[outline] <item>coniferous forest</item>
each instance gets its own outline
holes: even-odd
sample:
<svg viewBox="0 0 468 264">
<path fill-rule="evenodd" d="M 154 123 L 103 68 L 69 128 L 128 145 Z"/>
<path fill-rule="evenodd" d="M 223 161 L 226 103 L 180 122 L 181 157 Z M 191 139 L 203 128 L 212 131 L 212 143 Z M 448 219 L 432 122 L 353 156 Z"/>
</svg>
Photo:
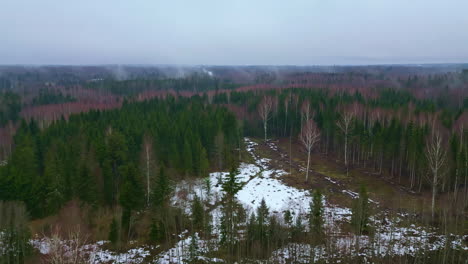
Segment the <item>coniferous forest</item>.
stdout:
<svg viewBox="0 0 468 264">
<path fill-rule="evenodd" d="M 245 67 L 243 76 L 235 76 L 241 70 L 218 66 L 201 71 L 194 69 L 185 77 L 166 76 L 154 69 L 130 69 L 126 80 L 110 78 L 104 70 L 89 69 L 89 76 L 64 68 L 68 74 L 23 72 L 13 67 L 2 78 L 5 87 L 0 90 L 0 243 L 0 263 L 386 263 L 465 263 L 468 249 L 467 223 L 468 195 L 468 81 L 466 70 L 427 69 L 422 73 L 408 66 L 381 68 L 345 68 L 339 73 L 316 72 L 312 69 L 280 68 L 281 76 L 267 69 Z"/>
</svg>

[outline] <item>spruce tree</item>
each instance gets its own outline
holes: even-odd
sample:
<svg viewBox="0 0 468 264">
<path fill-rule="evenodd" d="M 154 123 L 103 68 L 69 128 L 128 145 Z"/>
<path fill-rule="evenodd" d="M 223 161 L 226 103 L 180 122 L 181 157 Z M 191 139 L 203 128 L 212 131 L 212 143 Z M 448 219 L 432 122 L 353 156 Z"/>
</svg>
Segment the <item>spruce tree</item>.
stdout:
<svg viewBox="0 0 468 264">
<path fill-rule="evenodd" d="M 192 220 L 193 226 L 196 230 L 200 230 L 203 229 L 204 223 L 204 210 L 203 205 L 199 197 L 195 194 L 194 198 L 192 202 L 191 208 L 192 214 Z"/>
<path fill-rule="evenodd" d="M 154 219 L 151 223 L 150 228 L 149 237 L 149 241 L 154 244 L 156 242 L 160 241 L 161 237 L 160 236 L 161 233 L 159 229 L 158 225 Z"/>
<path fill-rule="evenodd" d="M 119 201 L 123 209 L 122 218 L 122 226 L 128 236 L 130 233 L 130 222 L 133 210 L 137 210 L 141 208 L 144 203 L 144 191 L 140 182 L 137 176 L 138 173 L 136 168 L 133 164 L 126 166 L 125 172 L 123 184 L 122 183 L 120 194 Z"/>
<path fill-rule="evenodd" d="M 352 208 L 352 212 L 351 223 L 356 234 L 360 235 L 368 233 L 370 231 L 369 222 L 369 217 L 370 213 L 368 197 L 367 191 L 365 186 L 361 186 L 359 193 L 359 198 L 354 200 L 354 204 Z"/>
<path fill-rule="evenodd" d="M 199 255 L 200 254 L 199 252 L 198 237 L 197 233 L 193 233 L 190 240 L 189 249 L 189 263 L 194 263 Z"/>
<path fill-rule="evenodd" d="M 116 245 L 119 239 L 118 223 L 117 222 L 115 218 L 113 218 L 111 223 L 109 232 L 108 239 L 113 245 Z"/>
<path fill-rule="evenodd" d="M 222 212 L 220 231 L 221 229 L 221 244 L 225 245 L 229 250 L 231 254 L 233 249 L 235 241 L 235 237 L 237 233 L 237 227 L 236 210 L 238 206 L 236 203 L 235 197 L 237 193 L 242 187 L 241 183 L 239 181 L 237 176 L 238 172 L 234 167 L 228 176 L 224 180 L 222 184 L 222 189 L 224 192 Z"/>
<path fill-rule="evenodd" d="M 159 207 L 165 206 L 170 194 L 172 190 L 172 188 L 169 179 L 166 174 L 164 165 L 162 164 L 160 167 L 160 169 L 155 186 L 153 190 L 153 202 L 154 206 Z"/>
<path fill-rule="evenodd" d="M 313 197 L 313 201 L 311 202 L 310 209 L 311 210 L 309 216 L 309 226 L 311 233 L 315 236 L 321 236 L 323 231 L 323 212 L 322 195 L 318 189 L 314 193 Z"/>
<path fill-rule="evenodd" d="M 258 234 L 258 238 L 263 246 L 264 246 L 267 240 L 267 232 L 268 224 L 269 210 L 264 199 L 263 198 L 260 204 L 260 205 L 257 209 L 257 220 Z"/>
</svg>

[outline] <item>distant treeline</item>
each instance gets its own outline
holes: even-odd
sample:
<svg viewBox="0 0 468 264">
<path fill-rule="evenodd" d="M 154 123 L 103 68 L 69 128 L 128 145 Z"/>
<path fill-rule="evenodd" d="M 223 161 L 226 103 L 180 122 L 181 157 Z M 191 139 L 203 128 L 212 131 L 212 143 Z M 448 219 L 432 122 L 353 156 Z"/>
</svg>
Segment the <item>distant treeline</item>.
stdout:
<svg viewBox="0 0 468 264">
<path fill-rule="evenodd" d="M 39 105 L 56 104 L 69 102 L 73 102 L 77 101 L 76 99 L 69 95 L 63 95 L 61 91 L 59 90 L 41 89 L 36 97 L 34 97 L 31 103 L 33 105 Z"/>
<path fill-rule="evenodd" d="M 121 80 L 123 81 L 109 79 L 90 82 L 86 84 L 86 88 L 94 89 L 105 92 L 109 92 L 113 94 L 127 96 L 136 95 L 143 92 L 150 91 L 160 91 L 169 90 L 178 91 L 203 92 L 213 90 L 233 89 L 239 87 L 239 86 L 230 81 L 213 78 L 205 74 L 194 74 L 190 76 L 183 78 L 157 79 L 143 79 Z"/>
</svg>

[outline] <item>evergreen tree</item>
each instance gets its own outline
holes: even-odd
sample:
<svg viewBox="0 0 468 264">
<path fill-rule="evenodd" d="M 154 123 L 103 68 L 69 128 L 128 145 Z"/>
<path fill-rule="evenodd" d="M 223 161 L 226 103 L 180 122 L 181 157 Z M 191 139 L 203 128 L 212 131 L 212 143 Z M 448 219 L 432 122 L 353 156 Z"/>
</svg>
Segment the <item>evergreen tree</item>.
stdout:
<svg viewBox="0 0 468 264">
<path fill-rule="evenodd" d="M 144 203 L 144 192 L 142 186 L 137 177 L 138 172 L 134 165 L 128 165 L 125 170 L 124 178 L 120 193 L 119 201 L 123 209 L 122 218 L 122 224 L 123 228 L 129 236 L 131 227 L 130 222 L 132 215 L 132 211 L 140 209 Z"/>
<path fill-rule="evenodd" d="M 165 206 L 170 194 L 172 190 L 172 188 L 169 180 L 165 172 L 165 169 L 163 164 L 162 166 L 161 164 L 159 173 L 154 190 L 153 191 L 153 204 L 158 207 Z"/>
<path fill-rule="evenodd" d="M 113 205 L 116 201 L 122 178 L 123 171 L 125 167 L 127 160 L 128 149 L 126 144 L 125 137 L 121 133 L 117 131 L 113 131 L 110 129 L 109 135 L 107 139 L 107 153 L 103 168 L 105 177 L 104 178 L 104 182 L 105 194 L 106 200 L 109 205 Z"/>
<path fill-rule="evenodd" d="M 189 262 L 191 263 L 195 262 L 200 253 L 199 252 L 198 237 L 197 233 L 193 233 L 190 240 L 189 251 Z"/>
<path fill-rule="evenodd" d="M 365 186 L 361 186 L 359 193 L 359 198 L 354 200 L 354 204 L 352 208 L 352 212 L 351 223 L 356 234 L 360 235 L 368 233 L 370 231 L 369 222 L 369 217 L 370 213 L 368 197 L 367 191 Z"/>
<path fill-rule="evenodd" d="M 98 196 L 97 183 L 89 168 L 88 168 L 86 164 L 82 164 L 80 167 L 78 177 L 79 180 L 77 189 L 77 193 L 80 200 L 87 203 L 91 205 L 93 205 L 97 204 Z"/>
<path fill-rule="evenodd" d="M 269 208 L 268 208 L 264 199 L 263 198 L 260 204 L 260 205 L 257 209 L 257 222 L 258 234 L 258 238 L 260 241 L 262 246 L 264 246 L 265 245 L 268 238 L 267 235 L 268 222 L 269 212 Z"/>
<path fill-rule="evenodd" d="M 319 237 L 322 235 L 323 229 L 323 212 L 322 195 L 319 190 L 314 191 L 313 200 L 311 203 L 310 208 L 311 210 L 309 216 L 309 227 L 312 234 Z"/>
<path fill-rule="evenodd" d="M 183 164 L 185 174 L 189 174 L 193 172 L 192 148 L 190 142 L 188 138 L 186 138 L 184 142 L 183 148 L 183 152 L 182 156 L 183 160 L 182 164 Z"/>
<path fill-rule="evenodd" d="M 161 232 L 159 229 L 159 227 L 155 220 L 154 220 L 151 222 L 149 236 L 149 241 L 154 244 L 156 242 L 161 240 Z"/>
<path fill-rule="evenodd" d="M 242 187 L 242 186 L 237 177 L 238 173 L 236 169 L 232 169 L 229 175 L 224 180 L 222 184 L 222 189 L 224 192 L 222 212 L 220 231 L 221 229 L 221 237 L 220 242 L 227 247 L 230 253 L 234 252 L 233 251 L 233 247 L 236 242 L 237 228 L 238 223 L 237 215 L 238 211 L 237 210 L 239 206 L 236 202 L 235 197 L 237 193 Z"/>
<path fill-rule="evenodd" d="M 63 169 L 61 169 L 62 162 L 56 155 L 56 149 L 51 149 L 46 156 L 45 169 L 43 179 L 43 181 L 46 187 L 45 190 L 45 207 L 48 214 L 56 213 L 61 207 L 65 199 L 65 193 L 64 189 L 65 183 L 63 182 L 64 176 Z"/>
<path fill-rule="evenodd" d="M 115 218 L 113 218 L 111 223 L 109 232 L 108 239 L 113 245 L 116 245 L 119 239 L 119 229 L 118 224 Z"/>
<path fill-rule="evenodd" d="M 196 230 L 200 230 L 203 229 L 204 225 L 204 210 L 203 205 L 199 197 L 195 194 L 194 198 L 192 202 L 191 208 L 192 214 L 192 220 L 193 226 Z"/>
</svg>

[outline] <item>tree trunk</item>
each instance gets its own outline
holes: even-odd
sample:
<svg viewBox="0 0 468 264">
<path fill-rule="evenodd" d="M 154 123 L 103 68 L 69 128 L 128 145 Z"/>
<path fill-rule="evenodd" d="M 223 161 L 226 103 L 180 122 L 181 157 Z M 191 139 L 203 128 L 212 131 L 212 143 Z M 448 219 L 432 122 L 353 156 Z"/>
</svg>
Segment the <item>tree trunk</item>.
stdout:
<svg viewBox="0 0 468 264">
<path fill-rule="evenodd" d="M 432 187 L 432 200 L 431 207 L 432 215 L 432 219 L 434 219 L 435 204 L 435 200 L 437 189 L 437 183 L 436 185 L 437 177 L 437 173 L 434 173 L 434 175 Z"/>
<path fill-rule="evenodd" d="M 306 178 L 306 182 L 308 182 L 309 169 L 310 163 L 310 154 L 311 150 L 309 148 L 308 153 L 307 165 Z"/>
<path fill-rule="evenodd" d="M 147 206 L 149 206 L 150 189 L 149 170 L 149 148 L 147 144 L 146 149 L 146 165 L 147 169 L 146 173 L 147 187 Z"/>
</svg>

